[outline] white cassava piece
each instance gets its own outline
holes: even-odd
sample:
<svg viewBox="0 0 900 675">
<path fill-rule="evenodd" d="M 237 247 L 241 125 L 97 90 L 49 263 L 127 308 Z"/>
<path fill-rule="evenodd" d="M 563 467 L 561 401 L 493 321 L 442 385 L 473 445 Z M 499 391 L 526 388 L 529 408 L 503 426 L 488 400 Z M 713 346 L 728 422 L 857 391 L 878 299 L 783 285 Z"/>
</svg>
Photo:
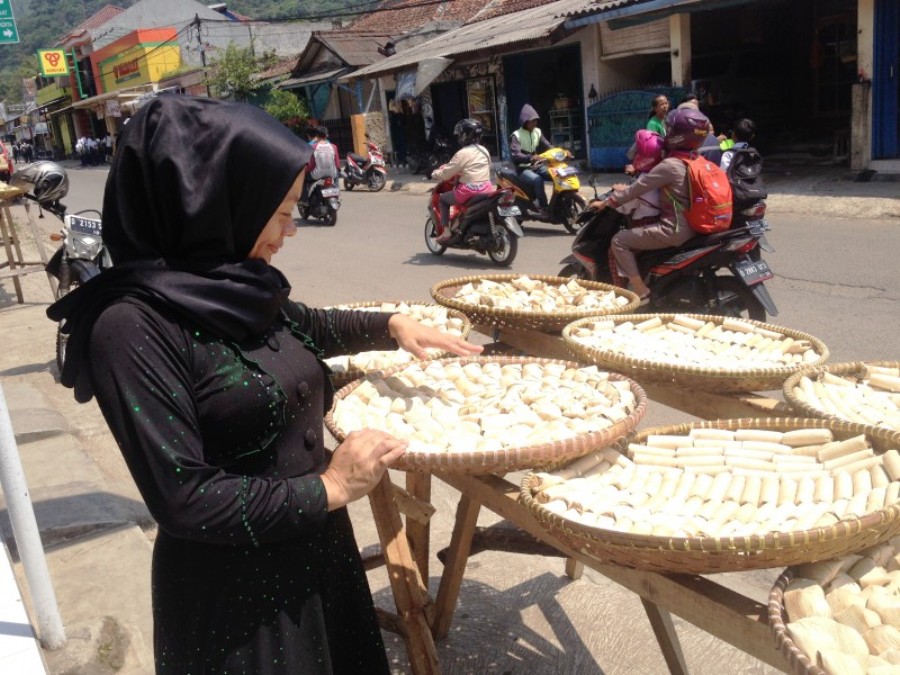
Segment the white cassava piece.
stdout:
<svg viewBox="0 0 900 675">
<path fill-rule="evenodd" d="M 695 428 L 682 435 L 649 434 L 639 442 L 629 443 L 626 456 L 609 447 L 552 473 L 540 472 L 530 475 L 528 486 L 535 501 L 565 518 L 584 525 L 628 533 L 672 537 L 736 537 L 802 531 L 831 526 L 845 518 L 857 518 L 900 501 L 900 455 L 894 448 L 878 456 L 863 435 L 836 441 L 830 429 L 816 428 L 781 431 L 745 429 L 732 430 Z M 822 600 L 813 614 L 820 615 L 824 606 Z M 866 571 L 860 568 L 855 571 L 862 577 Z"/>
<path fill-rule="evenodd" d="M 634 413 L 637 403 L 629 381 L 612 377 L 594 367 L 575 367 L 561 363 L 538 363 L 462 362 L 449 360 L 412 364 L 384 377 L 372 377 L 363 381 L 334 405 L 333 422 L 343 435 L 365 428 L 381 429 L 409 442 L 407 453 L 472 453 L 533 446 L 560 441 L 609 428 Z"/>
<path fill-rule="evenodd" d="M 900 431 L 900 368 L 870 365 L 866 364 L 863 372 L 858 374 L 835 374 L 826 370 L 814 375 L 801 375 L 790 391 L 799 402 L 822 414 L 853 422 L 881 426 Z"/>
<path fill-rule="evenodd" d="M 520 311 L 557 312 L 596 310 L 616 310 L 628 305 L 630 301 L 626 296 L 611 290 L 596 290 L 587 288 L 573 278 L 563 283 L 551 283 L 525 276 L 521 276 L 507 281 L 496 281 L 489 279 L 482 279 L 465 284 L 458 289 L 453 297 L 457 301 L 470 305 L 501 309 L 512 309 Z"/>
<path fill-rule="evenodd" d="M 846 675 L 850 673 L 900 673 L 900 537 L 895 537 L 888 542 L 833 560 L 790 567 L 791 581 L 784 587 L 783 600 L 787 632 L 794 644 L 814 663 L 830 675 Z"/>
<path fill-rule="evenodd" d="M 403 302 L 384 302 L 379 304 L 364 307 L 348 305 L 335 306 L 335 309 L 349 309 L 355 311 L 362 311 L 400 313 L 407 315 L 424 325 L 455 335 L 465 337 L 469 326 L 466 320 L 458 316 L 453 316 L 448 308 L 431 304 L 419 304 Z M 370 351 L 349 355 L 337 356 L 324 360 L 334 373 L 339 374 L 354 371 L 367 372 L 386 369 L 416 360 L 411 353 L 399 348 L 391 351 Z M 437 358 L 445 354 L 440 349 L 428 349 L 430 356 Z"/>
</svg>

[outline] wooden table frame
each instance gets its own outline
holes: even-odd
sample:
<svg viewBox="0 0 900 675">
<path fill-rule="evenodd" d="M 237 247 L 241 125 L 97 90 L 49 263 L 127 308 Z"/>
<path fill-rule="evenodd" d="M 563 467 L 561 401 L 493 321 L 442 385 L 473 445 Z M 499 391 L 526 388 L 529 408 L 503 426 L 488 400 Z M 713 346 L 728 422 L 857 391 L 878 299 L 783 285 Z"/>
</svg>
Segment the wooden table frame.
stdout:
<svg viewBox="0 0 900 675">
<path fill-rule="evenodd" d="M 33 237 L 41 261 L 29 261 L 24 259 L 19 237 L 16 231 L 9 204 L 12 198 L 0 199 L 0 235 L 6 255 L 6 262 L 0 262 L 0 269 L 7 269 L 0 273 L 0 279 L 12 278 L 19 305 L 25 302 L 20 277 L 36 272 L 46 272 L 46 266 L 49 259 L 41 237 L 34 222 L 28 202 L 25 204 L 28 217 L 28 226 Z M 56 292 L 55 279 L 48 273 L 47 274 L 51 289 L 55 298 Z"/>
<path fill-rule="evenodd" d="M 567 556 L 566 571 L 571 578 L 579 578 L 584 564 L 639 596 L 670 672 L 679 675 L 688 671 L 671 616 L 675 614 L 712 635 L 782 671 L 789 672 L 789 664 L 777 649 L 767 622 L 767 606 L 699 575 L 667 575 L 608 564 L 576 551 L 543 528 L 526 507 L 518 502 L 519 486 L 498 475 L 472 475 L 442 472 L 406 474 L 406 490 L 393 485 L 387 474 L 369 496 L 382 550 L 364 560 L 368 568 L 384 564 L 388 571 L 397 613 L 377 609 L 381 627 L 403 636 L 414 675 L 429 675 L 441 673 L 434 641 L 448 637 L 481 507 L 485 507 Z M 790 416 L 790 408 L 782 402 L 755 394 L 724 395 L 656 386 L 643 385 L 650 399 L 703 418 Z M 432 475 L 461 492 L 452 534 L 436 599 L 432 603 L 422 579 L 429 579 L 430 531 L 429 520 L 434 511 L 430 504 Z M 559 337 L 522 330 L 500 330 L 476 325 L 474 329 L 523 352 L 547 358 L 573 359 Z M 405 528 L 400 513 L 407 515 Z"/>
</svg>

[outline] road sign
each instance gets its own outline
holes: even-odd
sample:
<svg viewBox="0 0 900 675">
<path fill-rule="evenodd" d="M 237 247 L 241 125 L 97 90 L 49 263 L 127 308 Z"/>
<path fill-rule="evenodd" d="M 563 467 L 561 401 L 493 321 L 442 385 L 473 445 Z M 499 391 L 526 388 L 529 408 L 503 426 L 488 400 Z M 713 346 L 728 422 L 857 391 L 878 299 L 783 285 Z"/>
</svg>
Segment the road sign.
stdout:
<svg viewBox="0 0 900 675">
<path fill-rule="evenodd" d="M 19 36 L 11 5 L 9 0 L 0 0 L 0 45 L 5 44 L 12 44 L 19 43 Z"/>
</svg>

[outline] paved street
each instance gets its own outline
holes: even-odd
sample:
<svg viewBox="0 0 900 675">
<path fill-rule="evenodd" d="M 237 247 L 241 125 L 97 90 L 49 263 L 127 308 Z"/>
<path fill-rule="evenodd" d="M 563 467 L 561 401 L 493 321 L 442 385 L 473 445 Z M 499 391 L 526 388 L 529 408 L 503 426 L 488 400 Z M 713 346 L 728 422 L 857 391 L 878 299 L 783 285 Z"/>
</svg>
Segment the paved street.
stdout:
<svg viewBox="0 0 900 675">
<path fill-rule="evenodd" d="M 69 638 L 66 653 L 47 653 L 52 673 L 80 672 L 89 675 L 109 670 L 74 669 L 96 641 L 103 614 L 116 619 L 109 631 L 123 630 L 124 665 L 119 672 L 138 675 L 150 672 L 149 581 L 149 520 L 95 405 L 76 406 L 70 393 L 52 382 L 53 326 L 41 316 L 49 295 L 41 275 L 31 276 L 25 293 L 30 305 L 16 307 L 9 282 L 0 286 L 0 307 L 7 317 L 20 317 L 21 324 L 5 320 L 5 353 L 0 355 L 0 375 L 8 398 L 23 382 L 40 391 L 48 406 L 68 420 L 70 435 L 23 445 L 22 455 L 42 531 L 64 533 L 51 540 L 50 564 Z M 664 664 L 638 598 L 592 570 L 573 583 L 564 576 L 562 559 L 489 551 L 470 558 L 450 638 L 437 647 L 445 674 L 490 673 L 579 674 L 664 672 Z M 777 276 L 768 286 L 782 313 L 772 321 L 822 337 L 832 350 L 832 361 L 898 357 L 896 336 L 900 333 L 896 253 L 900 248 L 899 219 L 839 218 L 804 212 L 801 204 L 797 210 L 770 212 L 771 240 L 777 251 L 767 257 Z M 423 235 L 427 194 L 345 192 L 336 228 L 303 223 L 275 261 L 293 283 L 294 297 L 313 305 L 381 299 L 428 299 L 431 285 L 445 278 L 498 271 L 485 257 L 469 252 L 449 252 L 437 259 L 426 252 Z M 676 618 L 686 659 L 693 673 L 772 673 L 776 671 Z M 554 274 L 573 239 L 560 226 L 528 227 L 513 272 Z M 106 169 L 70 169 L 69 211 L 100 207 Z M 432 546 L 435 552 L 448 545 L 458 494 L 435 480 Z M 763 602 L 777 570 L 729 576 L 726 585 Z M 366 500 L 350 509 L 361 547 L 378 541 Z M 390 608 L 390 590 L 384 570 L 369 573 L 377 604 Z M 685 420 L 685 414 L 653 406 L 642 426 Z M 389 653 L 397 673 L 408 673 L 402 641 L 388 634 Z M 435 594 L 442 566 L 432 557 L 430 591 Z M 499 519 L 483 512 L 478 524 L 487 526 Z M 40 225 L 49 232 L 57 228 L 49 214 Z M 146 528 L 121 529 L 122 524 L 137 522 Z"/>
</svg>

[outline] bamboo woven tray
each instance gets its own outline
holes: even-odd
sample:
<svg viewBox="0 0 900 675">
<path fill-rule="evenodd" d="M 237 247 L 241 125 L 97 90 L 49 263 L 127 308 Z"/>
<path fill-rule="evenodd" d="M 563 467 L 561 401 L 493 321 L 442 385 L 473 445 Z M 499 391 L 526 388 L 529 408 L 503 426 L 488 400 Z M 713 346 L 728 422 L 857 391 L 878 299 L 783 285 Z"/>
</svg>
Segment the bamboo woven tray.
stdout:
<svg viewBox="0 0 900 675">
<path fill-rule="evenodd" d="M 339 389 L 349 383 L 366 375 L 378 371 L 357 369 L 349 369 L 345 371 L 332 372 L 331 377 L 332 384 L 335 389 Z M 378 307 L 385 303 L 402 304 L 421 306 L 437 306 L 436 303 L 417 301 L 370 301 L 334 306 L 338 309 L 357 309 L 373 307 Z M 450 308 L 446 308 L 448 316 L 459 319 L 464 323 L 459 337 L 465 340 L 471 332 L 472 324 L 468 317 L 460 311 Z M 440 359 L 450 355 L 446 352 L 439 352 L 431 356 L 428 360 Z M 417 360 L 413 356 L 407 364 Z"/>
<path fill-rule="evenodd" d="M 522 481 L 520 499 L 545 528 L 577 550 L 605 562 L 656 572 L 702 574 L 779 567 L 832 558 L 872 546 L 900 532 L 900 505 L 895 504 L 859 517 L 844 518 L 832 526 L 802 531 L 773 532 L 762 535 L 719 537 L 670 537 L 635 534 L 593 527 L 565 518 L 547 509 L 532 496 L 529 485 L 533 477 L 531 473 Z M 900 434 L 876 427 L 831 420 L 795 418 L 763 418 L 706 421 L 645 430 L 620 441 L 615 448 L 623 453 L 630 442 L 639 442 L 651 434 L 686 435 L 692 428 L 713 429 L 755 429 L 784 431 L 821 428 L 830 429 L 837 440 L 864 434 L 877 453 L 900 447 Z"/>
<path fill-rule="evenodd" d="M 566 325 L 580 318 L 601 316 L 631 312 L 639 306 L 640 298 L 631 291 L 599 282 L 577 280 L 580 285 L 587 289 L 599 291 L 610 291 L 628 299 L 628 303 L 612 309 L 567 310 L 551 312 L 532 310 L 518 310 L 507 308 L 497 308 L 461 302 L 453 296 L 464 284 L 487 280 L 500 283 L 521 277 L 521 274 L 495 274 L 451 279 L 439 282 L 431 288 L 431 295 L 437 303 L 460 311 L 469 316 L 473 323 L 498 327 L 517 328 L 553 333 L 561 331 Z M 555 284 L 563 284 L 569 282 L 568 278 L 544 275 L 527 275 L 530 279 Z"/>
<path fill-rule="evenodd" d="M 609 380 L 627 381 L 635 398 L 635 408 L 628 416 L 604 429 L 549 443 L 491 451 L 426 453 L 422 452 L 407 452 L 391 467 L 398 470 L 427 472 L 442 471 L 470 474 L 499 473 L 520 470 L 576 458 L 620 439 L 634 429 L 645 413 L 647 400 L 646 394 L 638 384 L 618 374 L 610 373 Z M 445 363 L 452 361 L 462 364 L 495 362 L 501 364 L 531 363 L 546 364 L 553 363 L 564 364 L 568 367 L 581 368 L 583 364 L 549 359 L 522 357 L 501 357 L 497 356 L 441 360 Z M 369 375 L 342 388 L 335 395 L 335 405 L 365 381 L 380 377 L 387 377 L 406 368 L 408 364 L 373 375 Z M 339 443 L 346 437 L 335 424 L 334 407 L 325 415 L 325 425 Z"/>
<path fill-rule="evenodd" d="M 846 421 L 857 421 L 836 415 L 826 410 L 812 405 L 799 399 L 794 391 L 802 377 L 806 376 L 813 380 L 821 378 L 823 374 L 827 372 L 854 382 L 864 376 L 866 365 L 881 366 L 892 368 L 900 368 L 900 361 L 875 361 L 873 362 L 851 362 L 830 364 L 821 368 L 804 369 L 793 374 L 783 383 L 783 394 L 785 399 L 798 414 L 807 416 Z M 887 428 L 900 431 L 888 425 L 877 425 Z"/>
<path fill-rule="evenodd" d="M 595 316 L 573 322 L 564 328 L 562 335 L 566 346 L 576 359 L 623 373 L 643 383 L 698 389 L 720 393 L 737 392 L 767 391 L 781 388 L 786 378 L 801 369 L 815 367 L 825 362 L 830 354 L 827 346 L 820 340 L 808 334 L 788 328 L 750 320 L 741 321 L 768 330 L 780 333 L 795 340 L 808 340 L 819 357 L 813 362 L 788 366 L 764 368 L 709 368 L 692 365 L 650 360 L 613 351 L 593 348 L 580 343 L 572 337 L 573 331 L 596 320 Z M 663 322 L 671 321 L 675 314 L 649 314 L 645 315 L 617 315 L 604 317 L 618 324 L 625 322 L 640 323 L 658 316 Z M 688 314 L 683 316 L 705 322 L 720 324 L 727 318 L 721 316 Z"/>
<path fill-rule="evenodd" d="M 825 671 L 812 662 L 809 658 L 793 641 L 788 632 L 785 621 L 784 592 L 789 583 L 793 580 L 793 573 L 792 569 L 786 569 L 778 578 L 769 594 L 768 603 L 768 624 L 774 635 L 776 648 L 785 656 L 793 671 L 799 675 L 828 675 Z"/>
</svg>

